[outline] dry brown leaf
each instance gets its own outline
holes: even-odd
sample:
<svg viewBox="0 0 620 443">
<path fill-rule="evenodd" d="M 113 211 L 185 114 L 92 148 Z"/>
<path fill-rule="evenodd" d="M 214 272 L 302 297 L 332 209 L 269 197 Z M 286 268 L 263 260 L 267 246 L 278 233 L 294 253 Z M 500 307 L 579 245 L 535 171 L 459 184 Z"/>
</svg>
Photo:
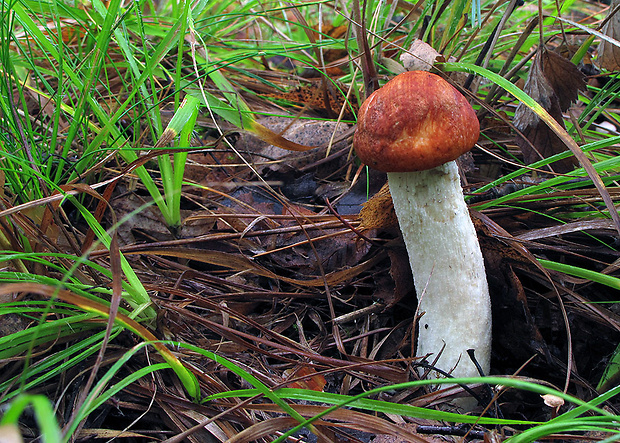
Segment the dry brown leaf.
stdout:
<svg viewBox="0 0 620 443">
<path fill-rule="evenodd" d="M 303 365 L 293 369 L 284 370 L 284 375 L 292 381 L 286 383 L 288 388 L 307 389 L 322 392 L 326 386 L 327 382 L 325 378 L 322 374 L 318 374 L 316 370 L 312 367 L 307 365 Z"/>
<path fill-rule="evenodd" d="M 398 221 L 394 209 L 391 196 L 387 185 L 385 185 L 364 204 L 360 212 L 360 219 L 361 223 L 360 228 L 363 232 L 370 229 L 381 229 L 386 230 L 398 228 Z"/>
<path fill-rule="evenodd" d="M 620 46 L 614 44 L 606 40 L 602 40 L 598 49 L 598 62 L 600 67 L 610 71 L 616 71 L 620 70 Z M 605 25 L 602 30 L 603 34 L 617 41 L 620 40 L 620 13 L 616 12 Z M 620 5 L 620 0 L 613 0 L 610 6 L 610 13 L 614 13 Z"/>
<path fill-rule="evenodd" d="M 578 99 L 578 91 L 586 89 L 585 78 L 584 74 L 580 71 L 575 64 L 555 52 L 543 49 L 541 56 L 543 67 L 543 72 L 559 101 L 561 111 L 564 112 L 570 107 L 571 103 Z"/>
<path fill-rule="evenodd" d="M 550 394 L 544 394 L 546 395 L 541 395 L 541 397 L 546 405 L 553 408 L 556 408 L 564 405 L 564 399 L 560 397 Z"/>
<path fill-rule="evenodd" d="M 297 144 L 317 146 L 318 148 L 311 151 L 301 152 L 292 152 L 283 150 L 262 140 L 258 139 L 251 134 L 242 134 L 235 148 L 241 151 L 246 151 L 252 154 L 251 163 L 263 177 L 265 173 L 272 172 L 286 173 L 288 171 L 300 169 L 323 158 L 327 155 L 328 149 L 335 150 L 344 148 L 346 143 L 343 139 L 349 130 L 349 125 L 339 122 L 316 120 L 294 120 L 281 116 L 270 116 L 260 120 L 260 123 L 274 132 Z M 327 168 L 322 174 L 330 172 L 332 168 Z M 342 163 L 336 162 L 333 167 L 337 167 Z"/>
<path fill-rule="evenodd" d="M 409 50 L 401 55 L 400 60 L 407 71 L 413 71 L 417 70 L 424 71 L 428 71 L 434 66 L 436 58 L 442 55 L 429 45 L 420 39 L 416 39 L 412 44 Z"/>
<path fill-rule="evenodd" d="M 585 83 L 584 76 L 573 63 L 557 54 L 542 47 L 537 53 L 532 63 L 525 86 L 524 91 L 540 104 L 557 122 L 563 126 L 562 112 L 567 110 L 571 103 L 577 99 L 579 90 L 585 89 Z M 564 151 L 568 148 L 563 141 L 535 114 L 523 104 L 519 104 L 515 113 L 514 122 L 515 127 L 522 133 L 517 136 L 517 143 L 523 154 L 524 160 L 528 164 Z M 577 163 L 575 157 L 569 157 L 552 165 L 556 172 L 567 172 L 572 170 Z"/>
</svg>

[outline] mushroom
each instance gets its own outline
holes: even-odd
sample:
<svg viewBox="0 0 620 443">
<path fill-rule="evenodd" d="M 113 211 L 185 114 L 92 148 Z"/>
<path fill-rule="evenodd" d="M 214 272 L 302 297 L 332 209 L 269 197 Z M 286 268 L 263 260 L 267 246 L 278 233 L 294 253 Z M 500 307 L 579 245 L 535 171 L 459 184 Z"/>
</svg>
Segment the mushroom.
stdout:
<svg viewBox="0 0 620 443">
<path fill-rule="evenodd" d="M 438 359 L 434 366 L 457 377 L 471 377 L 480 375 L 466 351 L 473 348 L 477 360 L 485 374 L 489 372 L 491 339 L 491 307 L 483 259 L 474 227 L 465 202 L 455 159 L 472 148 L 479 137 L 479 123 L 470 104 L 453 86 L 437 75 L 422 71 L 411 71 L 398 75 L 368 97 L 359 110 L 354 146 L 358 156 L 368 166 L 387 173 L 389 186 L 399 224 L 408 253 L 419 304 L 419 312 L 424 313 L 420 320 L 417 349 L 417 355 L 434 354 Z"/>
</svg>

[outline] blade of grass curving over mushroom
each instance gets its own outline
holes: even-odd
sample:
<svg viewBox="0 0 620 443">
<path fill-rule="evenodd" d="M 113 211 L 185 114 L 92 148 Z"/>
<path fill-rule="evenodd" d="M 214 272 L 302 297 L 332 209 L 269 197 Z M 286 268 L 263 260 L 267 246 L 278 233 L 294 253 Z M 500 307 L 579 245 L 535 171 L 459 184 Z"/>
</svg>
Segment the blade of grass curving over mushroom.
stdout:
<svg viewBox="0 0 620 443">
<path fill-rule="evenodd" d="M 507 80 L 491 71 L 471 64 L 461 63 L 445 63 L 441 65 L 445 71 L 458 71 L 474 73 L 482 76 L 493 82 L 504 89 L 525 105 L 541 119 L 545 122 L 552 131 L 562 140 L 577 159 L 588 175 L 604 201 L 617 232 L 620 234 L 620 216 L 615 208 L 614 204 L 601 179 L 595 168 L 586 156 L 581 148 L 561 125 L 539 104 L 533 99 Z"/>
</svg>

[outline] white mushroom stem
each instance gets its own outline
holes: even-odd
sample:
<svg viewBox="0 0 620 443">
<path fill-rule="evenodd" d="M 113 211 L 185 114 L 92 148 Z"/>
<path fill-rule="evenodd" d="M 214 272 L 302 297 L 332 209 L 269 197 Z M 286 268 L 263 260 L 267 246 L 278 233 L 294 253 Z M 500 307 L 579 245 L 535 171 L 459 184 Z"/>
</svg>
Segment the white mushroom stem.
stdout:
<svg viewBox="0 0 620 443">
<path fill-rule="evenodd" d="M 491 307 L 483 259 L 475 230 L 462 193 L 457 164 L 453 161 L 433 169 L 418 172 L 388 173 L 388 181 L 395 208 L 408 253 L 419 303 L 419 312 L 424 314 L 420 320 L 417 355 L 434 354 L 429 358 L 431 362 L 445 348 L 435 366 L 457 377 L 471 377 L 480 375 L 465 351 L 472 349 L 485 374 L 489 372 L 491 341 Z"/>
</svg>

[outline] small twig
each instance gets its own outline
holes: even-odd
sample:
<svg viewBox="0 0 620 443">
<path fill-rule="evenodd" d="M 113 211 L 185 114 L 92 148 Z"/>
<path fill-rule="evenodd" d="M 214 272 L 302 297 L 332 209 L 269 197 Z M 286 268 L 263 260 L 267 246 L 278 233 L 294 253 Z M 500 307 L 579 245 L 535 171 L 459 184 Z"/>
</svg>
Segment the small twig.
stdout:
<svg viewBox="0 0 620 443">
<path fill-rule="evenodd" d="M 379 312 L 385 308 L 385 304 L 377 302 L 361 309 L 348 313 L 342 315 L 333 319 L 333 323 L 340 324 L 350 322 L 359 318 L 375 312 Z"/>
</svg>

